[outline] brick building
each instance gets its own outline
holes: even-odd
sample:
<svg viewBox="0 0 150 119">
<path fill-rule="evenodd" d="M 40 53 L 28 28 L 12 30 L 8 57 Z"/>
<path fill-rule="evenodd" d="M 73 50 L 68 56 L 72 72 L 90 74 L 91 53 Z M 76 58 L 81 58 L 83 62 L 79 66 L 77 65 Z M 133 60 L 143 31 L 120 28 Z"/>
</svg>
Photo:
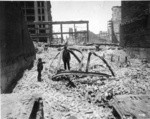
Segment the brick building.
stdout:
<svg viewBox="0 0 150 119">
<path fill-rule="evenodd" d="M 128 48 L 130 52 L 133 51 L 137 52 L 133 54 L 141 54 L 140 57 L 143 58 L 143 57 L 147 58 L 147 56 L 150 60 L 150 56 L 149 58 L 148 55 L 150 52 L 149 47 L 150 49 L 150 1 L 123 1 L 121 2 L 122 6 L 122 13 L 121 30 L 121 40 L 120 45 Z"/>
<path fill-rule="evenodd" d="M 21 4 L 25 18 L 26 21 L 31 23 L 32 22 L 37 22 L 52 21 L 51 10 L 51 5 L 50 1 L 24 1 L 26 2 L 21 2 Z M 38 24 L 39 25 L 32 24 L 28 24 L 29 31 L 33 40 L 37 40 L 43 42 L 47 42 L 49 43 L 52 38 L 52 29 L 52 25 Z M 44 37 L 44 35 L 45 34 L 47 33 L 51 34 L 51 36 L 49 37 Z M 35 36 L 41 34 L 39 35 L 43 34 L 43 36 L 37 37 Z"/>
</svg>

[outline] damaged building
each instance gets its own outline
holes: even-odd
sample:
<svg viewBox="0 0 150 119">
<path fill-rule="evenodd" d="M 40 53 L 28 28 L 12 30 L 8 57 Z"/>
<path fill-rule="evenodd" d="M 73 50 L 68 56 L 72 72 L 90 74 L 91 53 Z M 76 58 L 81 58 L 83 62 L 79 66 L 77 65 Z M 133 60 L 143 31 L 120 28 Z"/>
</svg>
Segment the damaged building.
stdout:
<svg viewBox="0 0 150 119">
<path fill-rule="evenodd" d="M 52 25 L 42 24 L 38 23 L 40 24 L 33 24 L 36 22 L 50 22 L 52 21 L 51 10 L 51 5 L 50 1 L 24 1 L 26 2 L 21 2 L 21 4 L 23 11 L 25 19 L 29 24 L 28 25 L 28 29 L 30 33 L 30 35 L 32 38 L 32 39 L 37 41 L 50 43 L 50 42 L 52 38 Z M 49 34 L 49 36 L 46 36 L 46 34 Z"/>
<path fill-rule="evenodd" d="M 121 40 L 120 45 L 127 48 L 129 55 L 131 55 L 133 57 L 138 57 L 143 59 L 147 59 L 150 60 L 150 55 L 149 57 L 150 51 L 150 14 L 150 1 L 122 1 L 122 10 L 121 33 Z"/>
</svg>

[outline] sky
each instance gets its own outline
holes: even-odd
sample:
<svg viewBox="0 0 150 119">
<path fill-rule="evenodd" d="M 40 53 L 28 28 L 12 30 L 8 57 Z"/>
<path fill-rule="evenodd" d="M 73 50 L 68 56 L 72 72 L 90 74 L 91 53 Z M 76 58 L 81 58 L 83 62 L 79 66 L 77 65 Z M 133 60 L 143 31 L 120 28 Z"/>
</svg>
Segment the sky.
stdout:
<svg viewBox="0 0 150 119">
<path fill-rule="evenodd" d="M 121 4 L 121 2 L 119 1 L 51 1 L 52 9 L 51 8 L 52 13 L 52 17 L 53 21 L 66 21 L 73 20 L 71 21 L 88 20 L 89 22 L 89 30 L 97 34 L 101 31 L 107 31 L 107 22 L 111 19 L 112 15 L 112 10 L 110 9 L 114 6 L 120 6 Z M 82 30 L 82 27 L 81 28 Z"/>
</svg>

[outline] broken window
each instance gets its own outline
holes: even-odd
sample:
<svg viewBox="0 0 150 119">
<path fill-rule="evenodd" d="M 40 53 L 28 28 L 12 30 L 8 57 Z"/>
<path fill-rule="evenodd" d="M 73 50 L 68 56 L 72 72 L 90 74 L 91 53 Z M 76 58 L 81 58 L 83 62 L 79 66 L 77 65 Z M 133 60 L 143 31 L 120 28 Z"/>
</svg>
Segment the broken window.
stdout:
<svg viewBox="0 0 150 119">
<path fill-rule="evenodd" d="M 26 19 L 27 17 L 27 21 L 34 21 L 35 20 L 34 16 L 27 16 Z"/>
<path fill-rule="evenodd" d="M 45 25 L 41 25 L 40 23 L 39 28 L 45 28 Z"/>
<path fill-rule="evenodd" d="M 39 8 L 38 10 L 38 14 L 40 14 L 41 13 Z"/>
<path fill-rule="evenodd" d="M 47 38 L 43 37 L 41 37 L 40 39 L 39 37 L 39 42 L 47 42 Z"/>
<path fill-rule="evenodd" d="M 40 2 L 38 0 L 37 5 L 38 3 L 38 7 L 40 7 Z"/>
<path fill-rule="evenodd" d="M 39 7 L 44 7 L 44 2 L 43 1 L 39 1 L 37 2 L 38 6 Z"/>
<path fill-rule="evenodd" d="M 41 21 L 41 16 L 40 17 L 39 15 L 38 20 Z"/>
<path fill-rule="evenodd" d="M 30 15 L 34 15 L 35 14 L 34 9 L 27 9 L 26 12 L 26 14 Z"/>
<path fill-rule="evenodd" d="M 20 0 L 21 7 L 25 8 L 23 7 L 25 7 L 25 2 L 21 1 Z"/>
<path fill-rule="evenodd" d="M 24 8 L 23 11 L 22 9 L 24 16 L 26 13 L 25 9 Z"/>
<path fill-rule="evenodd" d="M 29 24 L 28 27 L 31 28 L 35 28 L 35 25 Z"/>
<path fill-rule="evenodd" d="M 42 9 L 42 14 L 44 14 L 44 9 Z"/>
<path fill-rule="evenodd" d="M 26 2 L 25 3 L 27 8 L 34 8 L 34 2 L 30 1 Z"/>
<path fill-rule="evenodd" d="M 39 25 L 39 28 L 43 27 L 41 26 L 43 25 Z"/>
<path fill-rule="evenodd" d="M 35 34 L 35 30 L 29 30 L 30 34 Z"/>
<path fill-rule="evenodd" d="M 42 21 L 45 21 L 45 17 L 43 15 L 42 17 Z"/>
<path fill-rule="evenodd" d="M 41 2 L 41 7 L 44 7 L 44 2 Z"/>
<path fill-rule="evenodd" d="M 41 33 L 46 33 L 45 30 L 41 29 L 40 32 Z"/>
</svg>

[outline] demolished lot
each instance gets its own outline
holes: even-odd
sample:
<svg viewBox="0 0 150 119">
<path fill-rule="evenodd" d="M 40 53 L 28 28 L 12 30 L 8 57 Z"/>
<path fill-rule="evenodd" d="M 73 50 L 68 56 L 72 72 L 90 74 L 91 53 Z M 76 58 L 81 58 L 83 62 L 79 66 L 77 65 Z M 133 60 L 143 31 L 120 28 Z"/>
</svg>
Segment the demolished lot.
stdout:
<svg viewBox="0 0 150 119">
<path fill-rule="evenodd" d="M 147 105 L 150 105 L 150 63 L 144 63 L 139 59 L 129 57 L 124 50 L 116 48 L 103 48 L 99 51 L 95 51 L 93 46 L 87 46 L 81 46 L 77 48 L 77 45 L 75 48 L 81 50 L 84 57 L 82 62 L 82 66 L 81 70 L 86 72 L 86 66 L 89 52 L 95 52 L 99 56 L 104 58 L 107 62 L 113 71 L 115 75 L 110 77 L 90 75 L 83 76 L 79 75 L 78 76 L 74 75 L 60 76 L 60 80 L 52 80 L 52 78 L 56 73 L 56 69 L 58 70 L 59 57 L 56 58 L 54 57 L 59 53 L 61 48 L 51 48 L 49 47 L 45 50 L 41 43 L 40 47 L 37 45 L 37 57 L 31 70 L 26 70 L 22 78 L 18 82 L 16 86 L 11 94 L 1 94 L 1 103 L 3 109 L 1 113 L 3 119 L 9 119 L 7 118 L 16 119 L 25 119 L 29 118 L 34 104 L 33 101 L 40 97 L 42 100 L 43 105 L 42 108 L 44 113 L 43 115 L 44 119 L 114 119 L 121 118 L 122 111 L 116 115 L 116 112 L 114 112 L 115 107 L 113 102 L 117 96 L 132 95 L 136 96 L 139 95 L 148 95 Z M 104 62 L 99 59 L 92 54 L 88 69 L 89 72 L 98 73 L 100 72 L 111 75 L 111 73 L 109 69 Z M 37 82 L 37 62 L 38 58 L 42 58 L 42 60 L 47 63 L 44 65 L 44 69 L 42 73 L 42 82 Z M 70 63 L 72 71 L 79 71 L 79 64 L 77 60 L 71 55 L 71 61 Z M 150 118 L 150 113 L 145 111 L 141 111 L 142 117 L 143 119 Z M 137 117 L 135 110 L 130 112 L 126 111 L 123 112 L 128 112 L 128 117 L 125 117 L 125 119 L 133 116 Z M 59 70 L 63 70 L 63 64 L 64 63 L 60 62 Z M 75 51 L 74 52 L 81 60 L 81 54 Z M 68 77 L 72 84 L 66 80 Z M 55 58 L 55 60 L 53 62 L 51 61 Z"/>
</svg>

